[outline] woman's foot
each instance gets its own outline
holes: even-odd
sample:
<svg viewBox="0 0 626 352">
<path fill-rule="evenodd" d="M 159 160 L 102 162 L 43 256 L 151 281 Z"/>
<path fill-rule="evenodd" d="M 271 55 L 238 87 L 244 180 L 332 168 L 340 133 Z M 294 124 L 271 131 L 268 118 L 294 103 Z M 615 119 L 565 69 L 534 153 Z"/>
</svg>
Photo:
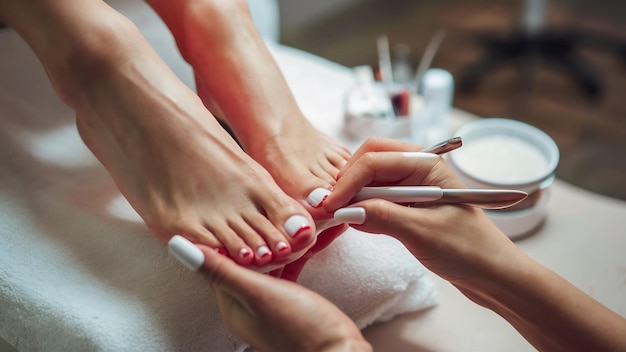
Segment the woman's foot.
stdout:
<svg viewBox="0 0 626 352">
<path fill-rule="evenodd" d="M 192 8 L 185 11 L 177 11 L 173 8 L 155 6 L 172 31 L 184 57 L 194 69 L 198 94 L 207 107 L 231 128 L 244 150 L 270 173 L 276 182 L 286 193 L 299 201 L 315 219 L 329 218 L 320 206 L 324 192 L 311 192 L 319 188 L 330 190 L 335 182 L 335 177 L 350 155 L 348 150 L 313 127 L 301 112 L 281 72 L 255 27 L 248 13 L 245 1 L 218 2 L 205 0 L 193 2 Z M 173 13 L 179 13 L 183 17 L 174 19 Z"/>
<path fill-rule="evenodd" d="M 331 190 L 335 183 L 338 172 L 350 157 L 350 152 L 333 139 L 318 130 L 305 118 L 294 103 L 289 120 L 281 122 L 281 115 L 267 116 L 267 125 L 262 123 L 258 125 L 253 122 L 247 123 L 233 123 L 239 128 L 232 128 L 234 134 L 248 154 L 268 171 L 283 191 L 301 202 L 315 219 L 321 219 L 329 216 L 321 207 L 321 203 L 327 194 L 318 189 Z M 196 84 L 199 96 L 208 107 L 212 107 L 211 96 L 207 90 L 200 75 L 196 73 Z M 272 133 L 270 129 L 282 122 L 279 133 Z"/>
<path fill-rule="evenodd" d="M 121 192 L 160 240 L 166 241 L 175 234 L 180 234 L 197 244 L 209 246 L 223 252 L 242 265 L 263 265 L 285 259 L 292 253 L 306 248 L 314 242 L 315 230 L 311 217 L 303 207 L 280 189 L 269 173 L 248 156 L 220 126 L 195 94 L 178 79 L 142 39 L 131 41 L 121 38 L 122 47 L 113 63 L 100 66 L 96 78 L 86 82 L 79 92 L 65 92 L 77 112 L 78 129 L 83 140 L 109 172 Z M 123 43 L 132 43 L 132 47 L 125 47 Z"/>
</svg>

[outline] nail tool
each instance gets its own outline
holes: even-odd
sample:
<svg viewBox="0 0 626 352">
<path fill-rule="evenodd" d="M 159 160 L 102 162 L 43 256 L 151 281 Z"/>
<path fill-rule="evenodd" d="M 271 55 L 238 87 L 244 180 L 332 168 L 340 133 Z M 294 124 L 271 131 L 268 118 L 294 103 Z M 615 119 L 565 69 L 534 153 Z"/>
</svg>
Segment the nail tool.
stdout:
<svg viewBox="0 0 626 352">
<path fill-rule="evenodd" d="M 454 137 L 439 143 L 433 146 L 424 149 L 420 152 L 431 153 L 441 155 L 448 152 L 456 149 L 462 146 L 462 138 L 459 136 Z"/>
<path fill-rule="evenodd" d="M 486 189 L 443 189 L 437 186 L 387 186 L 383 187 L 363 187 L 355 196 L 352 200 L 354 202 L 375 198 L 387 200 L 395 203 L 404 204 L 436 203 L 441 204 L 463 204 L 484 209 L 504 209 L 515 205 L 527 198 L 528 194 L 522 191 L 516 190 Z M 339 221 L 332 219 L 315 222 L 318 233 L 333 226 L 339 225 Z"/>
<path fill-rule="evenodd" d="M 387 186 L 385 187 L 363 187 L 353 198 L 353 202 L 375 198 L 384 199 L 392 202 L 404 204 L 427 203 L 464 204 L 485 209 L 503 209 L 516 205 L 528 197 L 528 193 L 517 190 L 483 189 L 443 189 L 437 186 Z M 456 149 L 462 146 L 462 138 L 457 136 L 422 150 L 421 152 L 431 153 L 440 155 Z M 315 221 L 317 233 L 334 226 L 339 225 L 339 222 L 333 219 Z"/>
<path fill-rule="evenodd" d="M 510 207 L 524 200 L 529 195 L 525 192 L 517 190 L 491 189 L 443 189 L 437 186 L 387 186 L 383 187 L 364 187 L 357 193 L 353 199 L 354 202 L 368 199 L 377 198 L 387 200 L 391 202 L 403 204 L 428 203 L 463 204 L 486 209 L 500 209 Z"/>
</svg>

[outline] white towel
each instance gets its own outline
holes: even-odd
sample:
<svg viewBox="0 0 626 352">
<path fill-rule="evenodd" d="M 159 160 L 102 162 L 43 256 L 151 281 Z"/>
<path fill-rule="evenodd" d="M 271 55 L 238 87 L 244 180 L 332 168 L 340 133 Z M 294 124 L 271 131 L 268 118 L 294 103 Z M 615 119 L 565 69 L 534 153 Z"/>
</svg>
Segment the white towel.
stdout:
<svg viewBox="0 0 626 352">
<path fill-rule="evenodd" d="M 73 112 L 57 99 L 36 57 L 15 33 L 6 29 L 0 32 L 0 200 L 0 335 L 21 351 L 231 351 L 243 348 L 243 344 L 222 325 L 218 309 L 205 279 L 199 274 L 190 272 L 168 254 L 165 246 L 150 234 L 138 216 L 116 190 L 109 176 L 83 144 L 76 131 Z M 423 276 L 425 270 L 397 241 L 389 237 L 365 234 L 350 230 L 324 251 L 312 259 L 302 274 L 300 282 L 334 302 L 361 327 L 404 313 L 432 306 L 435 302 L 433 283 Z M 191 73 L 178 54 L 168 32 L 144 3 L 130 4 L 126 12 L 139 26 L 166 61 L 184 81 L 191 85 Z M 280 61 L 286 68 L 286 74 L 302 68 L 321 71 L 316 77 L 325 77 L 335 70 L 341 80 L 343 70 L 292 50 L 278 48 Z M 305 106 L 324 106 L 314 102 L 322 96 L 305 89 L 324 86 L 311 81 L 311 77 L 292 74 L 288 79 L 298 93 L 298 101 Z M 333 110 L 308 111 L 308 116 Z"/>
</svg>

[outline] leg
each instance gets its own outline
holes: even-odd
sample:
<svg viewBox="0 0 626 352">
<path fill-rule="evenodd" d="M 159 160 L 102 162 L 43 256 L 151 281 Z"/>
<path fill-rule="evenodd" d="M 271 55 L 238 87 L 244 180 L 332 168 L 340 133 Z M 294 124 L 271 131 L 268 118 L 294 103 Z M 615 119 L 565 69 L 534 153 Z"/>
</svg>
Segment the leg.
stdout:
<svg viewBox="0 0 626 352">
<path fill-rule="evenodd" d="M 350 155 L 346 149 L 317 130 L 308 122 L 299 109 L 280 71 L 255 28 L 244 0 L 223 1 L 213 0 L 197 1 L 188 6 L 185 1 L 151 0 L 148 1 L 163 18 L 173 33 L 184 57 L 194 68 L 198 92 L 206 105 L 230 126 L 247 153 L 268 170 L 275 180 L 286 193 L 299 200 L 315 218 L 326 213 L 312 206 L 305 199 L 314 188 L 330 188 L 339 169 Z"/>
<path fill-rule="evenodd" d="M 109 172 L 119 189 L 160 240 L 167 241 L 173 234 L 181 234 L 195 243 L 225 250 L 239 263 L 262 265 L 282 258 L 309 245 L 315 236 L 311 217 L 301 205 L 283 192 L 264 169 L 245 154 L 205 108 L 199 98 L 174 75 L 143 38 L 135 26 L 101 1 L 58 1 L 47 4 L 0 1 L 0 13 L 11 9 L 10 16 L 2 17 L 26 39 L 42 61 L 59 96 L 76 111 L 78 129 L 83 140 Z"/>
</svg>

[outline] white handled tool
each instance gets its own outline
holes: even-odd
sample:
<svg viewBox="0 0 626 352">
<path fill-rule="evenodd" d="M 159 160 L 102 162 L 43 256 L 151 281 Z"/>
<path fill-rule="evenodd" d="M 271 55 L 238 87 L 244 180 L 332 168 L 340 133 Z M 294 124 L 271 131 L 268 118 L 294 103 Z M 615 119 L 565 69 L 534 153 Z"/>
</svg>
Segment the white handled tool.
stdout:
<svg viewBox="0 0 626 352">
<path fill-rule="evenodd" d="M 525 199 L 529 195 L 525 192 L 517 190 L 487 189 L 443 189 L 437 186 L 387 186 L 385 187 L 364 187 L 353 197 L 353 202 L 369 199 L 377 198 L 387 200 L 391 202 L 403 204 L 422 203 L 428 202 L 433 203 L 464 204 L 485 209 L 503 209 L 514 205 Z"/>
</svg>

